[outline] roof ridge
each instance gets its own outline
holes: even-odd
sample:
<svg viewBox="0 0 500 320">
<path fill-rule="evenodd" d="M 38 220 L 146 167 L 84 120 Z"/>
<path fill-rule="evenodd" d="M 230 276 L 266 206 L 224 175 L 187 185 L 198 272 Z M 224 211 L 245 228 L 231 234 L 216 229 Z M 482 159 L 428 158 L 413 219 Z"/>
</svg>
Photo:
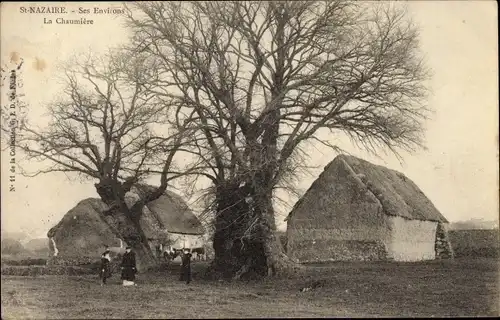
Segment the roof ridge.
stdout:
<svg viewBox="0 0 500 320">
<path fill-rule="evenodd" d="M 403 217 L 410 220 L 435 221 L 447 223 L 447 220 L 420 188 L 416 183 L 402 172 L 378 164 L 372 163 L 366 160 L 352 155 L 344 154 L 339 154 L 323 168 L 324 169 L 314 181 L 304 194 L 295 204 L 284 221 L 288 221 L 295 211 L 299 208 L 306 197 L 309 197 L 311 192 L 322 192 L 315 189 L 317 184 L 321 182 L 334 165 L 337 165 L 342 162 L 354 173 L 354 178 L 357 179 L 359 174 L 365 175 L 367 179 L 361 181 L 368 191 L 370 191 L 381 205 L 383 210 L 386 215 Z M 372 185 L 368 185 L 367 180 L 371 181 Z"/>
</svg>

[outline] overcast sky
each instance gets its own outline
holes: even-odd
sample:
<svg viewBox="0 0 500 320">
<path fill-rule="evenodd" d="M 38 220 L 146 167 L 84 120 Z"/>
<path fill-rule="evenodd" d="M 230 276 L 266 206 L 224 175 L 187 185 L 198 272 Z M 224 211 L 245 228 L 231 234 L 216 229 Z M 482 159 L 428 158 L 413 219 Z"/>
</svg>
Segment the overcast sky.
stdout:
<svg viewBox="0 0 500 320">
<path fill-rule="evenodd" d="M 428 65 L 435 72 L 431 83 L 432 95 L 429 99 L 429 104 L 434 111 L 432 118 L 427 124 L 427 149 L 413 154 L 404 154 L 404 163 L 400 163 L 392 156 L 373 157 L 351 147 L 343 141 L 338 142 L 355 155 L 404 173 L 417 184 L 443 214 L 451 221 L 479 218 L 498 221 L 498 114 L 497 11 L 495 1 L 411 1 L 408 5 L 409 13 L 421 29 L 421 49 L 425 53 Z M 103 52 L 108 48 L 124 42 L 127 36 L 119 20 L 103 15 L 88 15 L 95 21 L 93 25 L 71 25 L 43 24 L 44 14 L 32 15 L 19 13 L 19 6 L 28 6 L 28 3 L 2 3 L 1 21 L 2 65 L 12 66 L 10 59 L 15 51 L 24 59 L 23 74 L 25 100 L 29 105 L 30 115 L 36 117 L 44 112 L 44 105 L 57 94 L 60 87 L 55 79 L 58 61 L 63 61 L 79 51 L 91 49 L 96 53 Z M 97 196 L 92 183 L 83 184 L 64 175 L 54 174 L 32 178 L 16 177 L 16 193 L 8 192 L 8 154 L 2 152 L 2 229 L 12 231 L 25 231 L 34 236 L 45 237 L 47 230 L 58 222 L 66 212 L 84 198 Z M 304 179 L 301 188 L 305 191 L 327 163 L 333 159 L 334 154 L 326 150 L 315 150 L 314 164 L 320 167 L 308 179 Z M 72 3 L 65 5 L 72 9 L 117 6 L 111 3 Z M 288 212 L 280 212 L 277 221 L 281 228 L 285 227 L 283 220 Z"/>
</svg>

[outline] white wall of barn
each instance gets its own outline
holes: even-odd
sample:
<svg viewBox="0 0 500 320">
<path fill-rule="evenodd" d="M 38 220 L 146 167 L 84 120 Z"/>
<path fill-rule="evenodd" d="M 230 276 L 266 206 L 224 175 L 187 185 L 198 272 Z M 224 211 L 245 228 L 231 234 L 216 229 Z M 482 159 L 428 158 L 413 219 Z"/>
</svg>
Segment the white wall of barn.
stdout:
<svg viewBox="0 0 500 320">
<path fill-rule="evenodd" d="M 409 262 L 413 261 L 430 260 L 435 259 L 435 245 L 437 222 L 416 220 L 410 220 L 400 217 L 389 216 L 388 218 L 390 225 L 391 235 L 387 244 L 388 256 L 396 261 L 404 261 Z"/>
<path fill-rule="evenodd" d="M 181 249 L 188 248 L 190 249 L 203 247 L 205 243 L 204 239 L 202 235 L 194 235 L 176 234 L 172 233 L 171 232 L 170 237 L 173 242 L 171 246 L 172 249 Z"/>
</svg>

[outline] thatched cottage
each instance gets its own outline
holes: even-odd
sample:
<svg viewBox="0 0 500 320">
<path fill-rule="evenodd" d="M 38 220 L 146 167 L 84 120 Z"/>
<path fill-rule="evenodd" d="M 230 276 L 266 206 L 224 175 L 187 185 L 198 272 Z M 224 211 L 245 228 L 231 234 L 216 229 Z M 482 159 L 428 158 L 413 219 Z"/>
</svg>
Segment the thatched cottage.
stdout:
<svg viewBox="0 0 500 320">
<path fill-rule="evenodd" d="M 121 235 L 125 232 L 123 223 L 113 216 L 105 216 L 101 214 L 109 207 L 98 198 L 89 198 L 81 201 L 73 208 L 69 210 L 58 224 L 49 230 L 48 234 L 50 251 L 52 256 L 57 257 L 58 263 L 65 261 L 72 264 L 94 261 L 101 253 L 105 245 L 110 246 L 116 253 L 124 249 L 126 245 Z M 168 191 L 157 199 L 147 204 L 141 217 L 140 223 L 152 250 L 159 255 L 165 246 L 181 249 L 185 247 L 189 248 L 203 246 L 204 227 L 180 196 L 170 191 Z M 149 186 L 135 186 L 126 196 L 126 201 L 129 206 L 133 204 Z"/>
<path fill-rule="evenodd" d="M 305 194 L 296 204 L 287 218 L 287 254 L 301 262 L 327 261 L 384 260 L 413 261 L 452 257 L 453 253 L 447 235 L 447 220 L 417 186 L 401 173 L 352 156 L 339 155 L 329 164 Z"/>
</svg>

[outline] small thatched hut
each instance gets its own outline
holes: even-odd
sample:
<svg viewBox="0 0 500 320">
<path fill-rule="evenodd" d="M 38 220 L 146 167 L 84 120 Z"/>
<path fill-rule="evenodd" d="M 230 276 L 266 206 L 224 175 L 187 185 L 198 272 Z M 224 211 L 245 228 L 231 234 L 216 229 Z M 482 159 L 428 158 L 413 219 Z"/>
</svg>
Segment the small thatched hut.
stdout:
<svg viewBox="0 0 500 320">
<path fill-rule="evenodd" d="M 301 262 L 352 260 L 381 260 L 414 261 L 449 257 L 453 255 L 447 235 L 447 220 L 415 184 L 401 173 L 351 156 L 339 155 L 329 164 L 305 194 L 296 204 L 287 218 L 287 254 Z"/>
<path fill-rule="evenodd" d="M 136 232 L 132 230 L 126 230 L 127 226 L 120 218 L 102 214 L 109 207 L 99 199 L 89 198 L 81 201 L 65 215 L 59 223 L 48 231 L 50 252 L 60 264 L 80 264 L 95 261 L 102 251 L 105 245 L 110 246 L 114 252 L 121 252 L 126 245 L 122 235 Z M 170 191 L 168 191 L 157 199 L 147 204 L 140 219 L 140 224 L 154 253 L 160 254 L 164 246 L 170 246 L 176 248 L 202 246 L 201 240 L 204 233 L 204 229 L 201 223 L 180 196 Z M 134 187 L 126 196 L 126 202 L 130 207 L 150 186 L 140 185 Z"/>
</svg>

